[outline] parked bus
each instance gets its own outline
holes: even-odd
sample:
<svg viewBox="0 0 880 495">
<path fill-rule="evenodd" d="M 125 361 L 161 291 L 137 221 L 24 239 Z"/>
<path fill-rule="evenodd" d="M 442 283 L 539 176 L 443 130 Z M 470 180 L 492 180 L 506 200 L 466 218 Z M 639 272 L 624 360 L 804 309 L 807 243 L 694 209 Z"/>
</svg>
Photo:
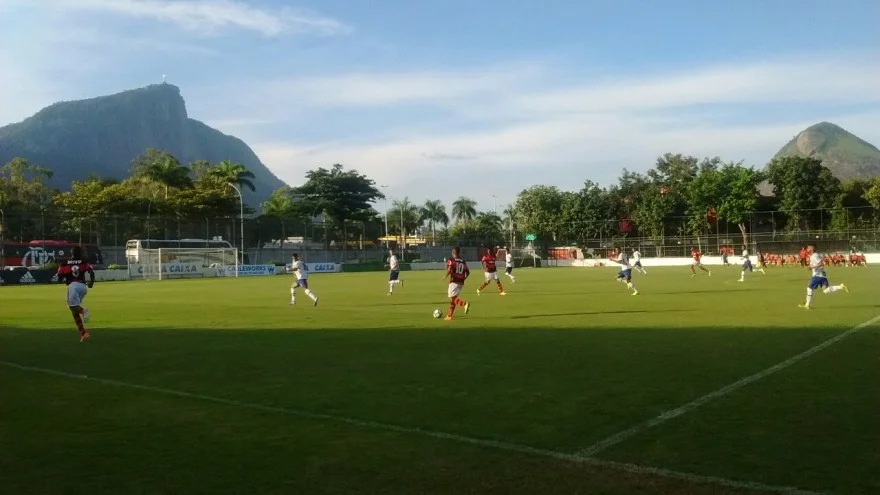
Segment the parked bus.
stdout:
<svg viewBox="0 0 880 495">
<path fill-rule="evenodd" d="M 126 248 L 125 253 L 128 264 L 139 263 L 142 258 L 142 250 L 149 249 L 167 249 L 171 248 L 178 249 L 235 249 L 228 241 L 221 240 L 188 239 L 172 240 L 134 239 L 126 241 Z"/>
<path fill-rule="evenodd" d="M 89 262 L 98 267 L 102 267 L 104 263 L 103 254 L 95 244 L 82 244 L 74 242 L 50 240 L 34 240 L 29 242 L 4 242 L 0 247 L 0 266 L 7 268 L 19 267 L 32 268 L 39 268 L 44 265 L 51 264 L 56 264 L 60 261 L 70 256 L 73 247 L 78 245 L 83 247 Z"/>
</svg>

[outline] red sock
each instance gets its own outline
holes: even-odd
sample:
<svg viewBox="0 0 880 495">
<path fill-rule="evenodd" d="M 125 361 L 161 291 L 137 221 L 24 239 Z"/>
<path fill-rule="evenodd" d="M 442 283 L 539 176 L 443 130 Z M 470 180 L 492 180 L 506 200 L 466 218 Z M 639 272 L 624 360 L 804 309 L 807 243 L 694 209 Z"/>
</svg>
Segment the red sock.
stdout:
<svg viewBox="0 0 880 495">
<path fill-rule="evenodd" d="M 452 316 L 455 310 L 456 306 L 454 299 L 450 301 L 450 303 L 448 312 L 448 316 Z"/>
<path fill-rule="evenodd" d="M 466 305 L 465 301 L 464 301 L 459 298 L 455 298 L 454 300 L 454 304 L 460 307 L 464 307 Z"/>
<path fill-rule="evenodd" d="M 503 287 L 500 281 L 496 283 L 498 284 L 497 285 L 499 292 L 503 292 Z"/>
<path fill-rule="evenodd" d="M 486 287 L 488 286 L 488 282 L 485 282 L 479 286 L 478 290 L 481 291 Z"/>
<path fill-rule="evenodd" d="M 84 327 L 82 319 L 79 312 L 78 312 L 73 315 L 73 317 L 75 322 L 80 333 L 81 334 L 85 334 L 86 330 Z"/>
</svg>

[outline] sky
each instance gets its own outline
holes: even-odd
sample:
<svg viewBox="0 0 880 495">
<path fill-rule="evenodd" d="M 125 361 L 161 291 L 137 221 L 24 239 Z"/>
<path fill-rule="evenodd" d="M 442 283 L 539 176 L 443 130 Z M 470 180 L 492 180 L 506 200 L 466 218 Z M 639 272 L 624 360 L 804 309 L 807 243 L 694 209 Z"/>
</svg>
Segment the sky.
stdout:
<svg viewBox="0 0 880 495">
<path fill-rule="evenodd" d="M 529 185 L 545 184 L 576 191 L 586 179 L 610 186 L 624 169 L 647 171 L 664 152 L 709 156 L 761 166 L 796 133 L 819 121 L 831 121 L 880 147 L 880 2 L 873 0 L 741 0 L 734 2 L 694 0 L 547 0 L 543 1 L 365 0 L 0 0 L 0 125 L 21 120 L 54 102 L 98 96 L 166 81 L 180 87 L 190 116 L 244 140 L 279 178 L 296 187 L 309 169 L 339 163 L 373 177 L 390 199 L 440 199 L 448 205 L 459 195 L 473 197 L 481 210 L 502 209 Z"/>
</svg>

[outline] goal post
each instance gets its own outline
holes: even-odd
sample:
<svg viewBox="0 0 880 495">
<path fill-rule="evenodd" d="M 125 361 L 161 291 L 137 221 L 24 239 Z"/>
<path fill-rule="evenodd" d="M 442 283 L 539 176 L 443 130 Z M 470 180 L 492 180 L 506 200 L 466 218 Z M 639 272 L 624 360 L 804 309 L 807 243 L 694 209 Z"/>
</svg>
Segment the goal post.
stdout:
<svg viewBox="0 0 880 495">
<path fill-rule="evenodd" d="M 159 280 L 189 278 L 197 278 L 221 275 L 239 277 L 239 263 L 238 250 L 233 248 L 160 248 L 158 249 L 141 249 L 139 255 L 139 262 L 144 280 Z"/>
</svg>

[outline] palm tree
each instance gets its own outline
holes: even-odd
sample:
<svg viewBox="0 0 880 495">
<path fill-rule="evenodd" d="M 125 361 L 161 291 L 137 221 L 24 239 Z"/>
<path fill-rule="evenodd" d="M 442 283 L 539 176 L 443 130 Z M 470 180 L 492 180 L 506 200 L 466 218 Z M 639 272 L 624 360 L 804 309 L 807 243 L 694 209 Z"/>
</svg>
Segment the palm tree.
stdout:
<svg viewBox="0 0 880 495">
<path fill-rule="evenodd" d="M 504 231 L 509 234 L 511 238 L 516 227 L 516 214 L 514 206 L 509 205 L 502 211 L 502 218 Z"/>
<path fill-rule="evenodd" d="M 444 227 L 448 225 L 449 219 L 444 204 L 439 200 L 428 200 L 421 209 L 421 217 L 422 221 L 427 221 L 432 233 L 432 244 L 436 246 L 436 226 L 438 223 L 443 225 Z"/>
<path fill-rule="evenodd" d="M 476 204 L 475 200 L 462 196 L 453 202 L 452 211 L 452 215 L 456 222 L 470 222 L 477 216 Z"/>
<path fill-rule="evenodd" d="M 273 192 L 271 196 L 266 201 L 261 204 L 262 215 L 278 219 L 281 224 L 281 242 L 282 256 L 283 258 L 284 242 L 286 236 L 285 221 L 295 217 L 296 213 L 295 206 L 291 197 L 291 191 L 289 187 L 282 187 Z"/>
<path fill-rule="evenodd" d="M 208 175 L 219 182 L 226 183 L 230 183 L 245 188 L 255 191 L 255 186 L 253 182 L 256 176 L 244 166 L 238 163 L 233 163 L 228 160 L 223 160 L 208 171 Z"/>
<path fill-rule="evenodd" d="M 155 157 L 155 160 L 148 164 L 143 174 L 152 181 L 163 185 L 165 199 L 168 199 L 170 188 L 187 188 L 192 185 L 192 181 L 189 175 L 189 170 L 185 167 L 181 166 L 177 159 L 168 153 L 161 153 Z"/>
<path fill-rule="evenodd" d="M 476 217 L 476 225 L 479 233 L 486 241 L 495 241 L 502 237 L 503 220 L 495 212 L 480 212 Z"/>
<path fill-rule="evenodd" d="M 395 200 L 392 205 L 388 213 L 388 218 L 389 224 L 395 225 L 399 227 L 401 231 L 401 237 L 404 243 L 406 232 L 413 232 L 422 223 L 421 210 L 417 205 L 411 203 L 407 197 L 401 200 Z"/>
</svg>

